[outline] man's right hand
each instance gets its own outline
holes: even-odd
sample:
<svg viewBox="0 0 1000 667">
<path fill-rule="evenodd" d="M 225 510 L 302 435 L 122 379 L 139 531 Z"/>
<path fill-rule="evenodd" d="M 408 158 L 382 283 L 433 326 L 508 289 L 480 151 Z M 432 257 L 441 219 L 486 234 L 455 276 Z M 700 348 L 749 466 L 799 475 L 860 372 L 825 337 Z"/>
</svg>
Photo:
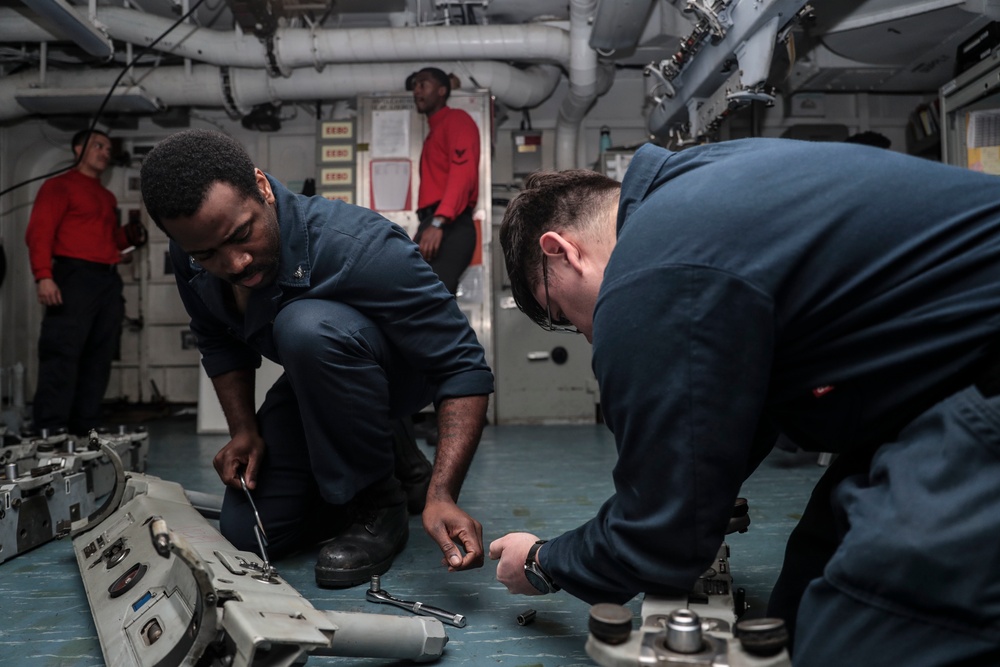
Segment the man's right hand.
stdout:
<svg viewBox="0 0 1000 667">
<path fill-rule="evenodd" d="M 427 262 L 433 261 L 437 255 L 440 247 L 443 236 L 443 230 L 439 227 L 427 226 L 421 234 L 419 244 L 419 250 L 421 254 Z"/>
<path fill-rule="evenodd" d="M 237 434 L 217 453 L 213 460 L 213 464 L 223 483 L 237 490 L 242 490 L 239 473 L 243 472 L 247 487 L 251 490 L 255 488 L 257 474 L 265 449 L 265 443 L 258 433 L 254 433 Z"/>
<path fill-rule="evenodd" d="M 40 304 L 47 306 L 57 306 L 62 305 L 62 301 L 61 292 L 58 286 L 52 278 L 42 278 L 37 283 L 37 296 Z"/>
</svg>

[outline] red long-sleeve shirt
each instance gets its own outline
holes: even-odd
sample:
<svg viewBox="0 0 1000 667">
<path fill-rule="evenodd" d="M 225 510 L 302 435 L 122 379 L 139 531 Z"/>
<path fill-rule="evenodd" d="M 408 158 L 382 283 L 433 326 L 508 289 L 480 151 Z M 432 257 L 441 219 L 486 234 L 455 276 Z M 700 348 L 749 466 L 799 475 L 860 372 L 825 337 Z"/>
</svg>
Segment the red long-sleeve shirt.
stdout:
<svg viewBox="0 0 1000 667">
<path fill-rule="evenodd" d="M 429 132 L 424 141 L 420 163 L 420 184 L 418 196 L 418 209 L 439 202 L 435 214 L 452 220 L 466 209 L 475 204 L 478 198 L 480 147 L 479 131 L 474 121 L 466 111 L 445 106 L 428 118 Z"/>
<path fill-rule="evenodd" d="M 129 245 L 116 213 L 117 199 L 99 180 L 73 169 L 45 181 L 39 190 L 33 206 L 25 237 L 35 281 L 52 277 L 52 259 L 54 255 L 76 258 L 104 264 L 117 264 L 120 260 L 120 249 Z"/>
</svg>

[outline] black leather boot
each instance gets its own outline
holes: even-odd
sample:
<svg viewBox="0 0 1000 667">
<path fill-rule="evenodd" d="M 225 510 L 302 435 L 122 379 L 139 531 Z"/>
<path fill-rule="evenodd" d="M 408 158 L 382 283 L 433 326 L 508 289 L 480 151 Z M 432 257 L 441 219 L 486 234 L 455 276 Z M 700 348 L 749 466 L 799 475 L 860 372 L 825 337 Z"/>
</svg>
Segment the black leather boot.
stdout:
<svg viewBox="0 0 1000 667">
<path fill-rule="evenodd" d="M 412 421 L 408 418 L 392 420 L 391 425 L 395 458 L 395 475 L 400 482 L 407 497 L 407 507 L 410 514 L 419 514 L 423 511 L 432 471 L 432 465 L 416 444 Z"/>
<path fill-rule="evenodd" d="M 353 520 L 347 528 L 322 546 L 315 567 L 316 582 L 322 588 L 345 588 L 368 583 L 372 575 L 385 573 L 390 567 L 395 557 L 404 547 L 408 538 L 408 515 L 405 495 L 395 477 L 391 477 L 364 490 L 350 503 Z"/>
</svg>

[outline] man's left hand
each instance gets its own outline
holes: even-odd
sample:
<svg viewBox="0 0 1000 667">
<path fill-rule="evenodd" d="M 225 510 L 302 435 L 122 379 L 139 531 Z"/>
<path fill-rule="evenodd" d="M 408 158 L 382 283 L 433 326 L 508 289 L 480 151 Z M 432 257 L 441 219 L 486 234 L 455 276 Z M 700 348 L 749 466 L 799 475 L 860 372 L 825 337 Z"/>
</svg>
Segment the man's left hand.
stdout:
<svg viewBox="0 0 1000 667">
<path fill-rule="evenodd" d="M 532 546 L 539 538 L 531 533 L 510 533 L 492 542 L 489 548 L 489 556 L 491 560 L 498 560 L 496 579 L 507 588 L 511 594 L 538 595 L 542 594 L 527 579 L 524 573 L 524 568 L 528 552 Z"/>
<path fill-rule="evenodd" d="M 458 507 L 455 503 L 438 500 L 432 501 L 428 500 L 422 515 L 423 524 L 426 531 L 438 544 L 444 556 L 441 563 L 447 566 L 450 572 L 481 567 L 484 561 L 484 553 L 481 524 Z"/>
<path fill-rule="evenodd" d="M 419 249 L 425 260 L 429 262 L 433 260 L 438 253 L 443 236 L 443 232 L 441 228 L 431 226 L 427 226 L 420 235 Z"/>
</svg>

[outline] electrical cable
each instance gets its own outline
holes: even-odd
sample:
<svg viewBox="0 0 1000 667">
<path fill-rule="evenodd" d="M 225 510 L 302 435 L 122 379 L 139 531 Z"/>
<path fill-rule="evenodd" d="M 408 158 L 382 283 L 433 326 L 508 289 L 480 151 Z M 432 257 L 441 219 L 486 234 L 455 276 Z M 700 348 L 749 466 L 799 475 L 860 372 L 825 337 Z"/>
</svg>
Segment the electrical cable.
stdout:
<svg viewBox="0 0 1000 667">
<path fill-rule="evenodd" d="M 139 50 L 137 54 L 127 63 L 113 83 L 101 103 L 87 132 L 93 133 L 104 109 L 124 75 L 134 66 L 137 61 L 176 28 L 189 18 L 205 0 L 196 0 L 193 6 L 173 24 L 148 45 Z M 82 159 L 84 151 L 82 150 L 73 163 L 66 167 L 20 182 L 0 191 L 0 197 L 30 183 L 55 176 L 76 167 Z"/>
</svg>

